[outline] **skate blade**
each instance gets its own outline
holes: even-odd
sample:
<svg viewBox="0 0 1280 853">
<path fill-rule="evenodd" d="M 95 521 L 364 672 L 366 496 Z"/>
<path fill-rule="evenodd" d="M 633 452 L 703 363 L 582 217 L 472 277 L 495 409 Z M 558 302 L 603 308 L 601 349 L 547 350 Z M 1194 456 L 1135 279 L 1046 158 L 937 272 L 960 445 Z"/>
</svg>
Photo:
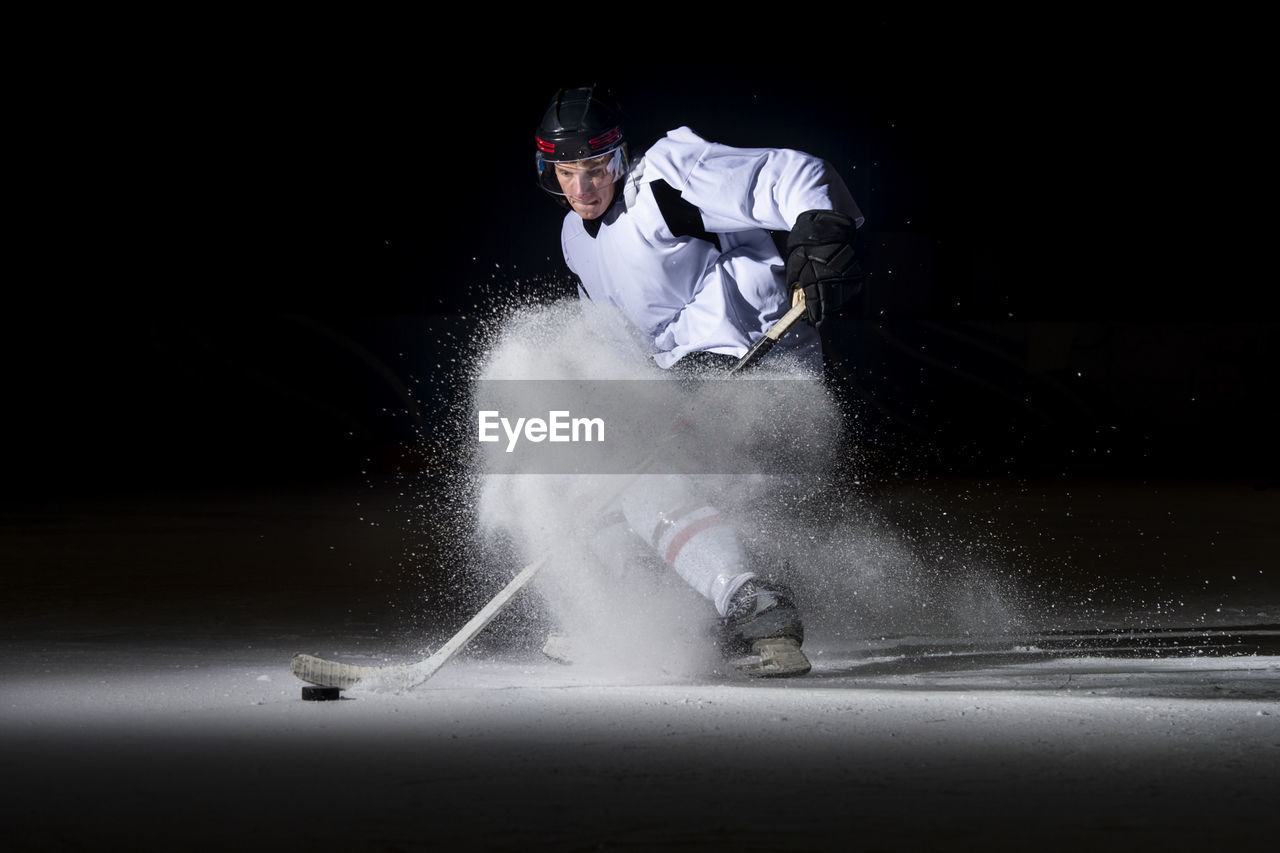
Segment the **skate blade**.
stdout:
<svg viewBox="0 0 1280 853">
<path fill-rule="evenodd" d="M 745 657 L 733 663 L 740 672 L 752 677 L 792 677 L 804 675 L 811 671 L 812 665 L 798 643 L 794 640 L 786 638 L 770 638 L 754 641 L 753 646 L 753 655 Z"/>
</svg>

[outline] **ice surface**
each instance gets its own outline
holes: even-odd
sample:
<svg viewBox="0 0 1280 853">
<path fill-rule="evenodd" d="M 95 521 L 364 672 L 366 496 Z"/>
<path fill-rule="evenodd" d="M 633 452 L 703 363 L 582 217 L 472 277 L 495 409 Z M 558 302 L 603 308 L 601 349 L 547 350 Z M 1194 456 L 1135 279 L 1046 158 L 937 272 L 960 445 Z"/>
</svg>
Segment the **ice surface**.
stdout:
<svg viewBox="0 0 1280 853">
<path fill-rule="evenodd" d="M 953 631 L 954 617 L 929 625 L 926 607 L 865 630 L 833 619 L 818 620 L 809 644 L 816 670 L 788 683 L 749 681 L 682 658 L 677 668 L 560 667 L 519 642 L 513 624 L 480 641 L 412 694 L 351 690 L 341 702 L 305 703 L 287 665 L 293 651 L 308 651 L 368 663 L 412 659 L 425 635 L 448 636 L 466 616 L 427 599 L 414 619 L 400 619 L 402 587 L 377 580 L 397 555 L 360 517 L 390 520 L 397 500 L 363 491 L 197 498 L 7 519 L 4 540 L 7 565 L 41 567 L 29 575 L 11 571 L 0 652 L 0 734 L 7 783 L 0 811 L 14 849 L 211 849 L 233 845 L 289 850 L 321 844 L 349 849 L 849 849 L 1252 849 L 1275 835 L 1280 775 L 1280 596 L 1264 581 L 1273 551 L 1275 494 L 1244 489 L 1110 484 L 1089 499 L 1118 528 L 1141 525 L 1164 538 L 1154 554 L 1107 531 L 1075 544 L 1124 558 L 1094 562 L 1087 579 L 1041 575 L 1054 594 L 1033 603 L 1019 633 Z M 1020 513 L 1000 512 L 1017 536 L 1080 534 L 1058 509 L 1078 504 L 1059 488 L 968 484 L 931 486 L 928 503 L 984 514 L 1016 495 Z M 1205 526 L 1219 532 L 1220 566 L 1205 563 Z M 1156 523 L 1176 506 L 1178 523 Z M 1146 570 L 1164 564 L 1158 583 Z"/>
<path fill-rule="evenodd" d="M 1264 655 L 1151 659 L 1095 656 L 1063 658 L 1012 649 L 960 661 L 871 654 L 869 649 L 817 647 L 812 676 L 786 684 L 683 674 L 619 680 L 615 670 L 568 667 L 523 655 L 459 658 L 420 689 L 407 694 L 351 690 L 341 702 L 303 702 L 285 664 L 292 639 L 260 637 L 251 650 L 220 646 L 171 648 L 119 643 L 109 654 L 78 642 L 16 660 L 10 649 L 0 718 L 9 788 L 3 805 L 7 832 L 46 848 L 104 847 L 209 849 L 245 838 L 274 849 L 340 841 L 347 850 L 418 847 L 570 849 L 727 844 L 752 849 L 814 849 L 855 835 L 882 848 L 903 849 L 958 837 L 988 849 L 1044 848 L 1207 845 L 1245 843 L 1275 829 L 1274 796 L 1280 789 L 1280 648 Z"/>
</svg>

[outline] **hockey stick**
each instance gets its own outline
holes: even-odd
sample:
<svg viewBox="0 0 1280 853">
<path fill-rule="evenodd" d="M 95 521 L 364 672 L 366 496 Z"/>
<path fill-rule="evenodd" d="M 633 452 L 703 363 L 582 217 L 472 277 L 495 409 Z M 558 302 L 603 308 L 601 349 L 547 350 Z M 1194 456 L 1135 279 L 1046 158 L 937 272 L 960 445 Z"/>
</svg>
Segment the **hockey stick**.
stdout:
<svg viewBox="0 0 1280 853">
<path fill-rule="evenodd" d="M 291 663 L 291 672 L 300 679 L 312 684 L 346 689 L 361 681 L 383 681 L 400 689 L 411 689 L 423 683 L 477 635 L 536 574 L 550 559 L 551 554 L 546 554 L 520 571 L 491 601 L 474 616 L 446 643 L 424 660 L 412 664 L 383 666 L 358 665 L 328 660 L 303 653 L 294 654 Z"/>
<path fill-rule="evenodd" d="M 311 684 L 347 689 L 360 682 L 382 682 L 401 690 L 407 690 L 418 686 L 430 678 L 489 624 L 516 594 L 525 587 L 550 560 L 552 555 L 548 553 L 526 566 L 510 581 L 446 643 L 424 660 L 404 665 L 374 666 L 338 662 L 303 653 L 296 653 L 291 660 L 291 672 L 300 679 Z M 757 363 L 795 324 L 805 313 L 803 291 L 797 287 L 793 292 L 792 306 L 742 358 L 726 372 L 730 375 L 738 373 Z M 651 455 L 595 505 L 594 511 L 599 512 L 634 483 L 657 457 L 657 452 Z"/>
</svg>

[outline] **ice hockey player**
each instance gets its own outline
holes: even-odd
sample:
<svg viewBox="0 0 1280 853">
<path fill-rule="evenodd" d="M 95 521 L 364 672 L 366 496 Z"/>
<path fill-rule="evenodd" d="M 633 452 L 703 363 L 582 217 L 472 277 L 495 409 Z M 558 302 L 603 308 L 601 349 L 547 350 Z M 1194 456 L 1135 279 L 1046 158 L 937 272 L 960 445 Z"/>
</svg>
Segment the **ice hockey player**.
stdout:
<svg viewBox="0 0 1280 853">
<path fill-rule="evenodd" d="M 674 129 L 632 160 L 618 104 L 608 92 L 585 86 L 556 92 L 536 132 L 538 184 L 569 210 L 562 225 L 562 250 L 582 299 L 614 307 L 643 337 L 655 365 L 666 370 L 732 366 L 791 306 L 791 284 L 804 288 L 808 323 L 797 324 L 774 351 L 788 350 L 819 375 L 822 368 L 819 326 L 860 290 L 864 277 L 855 243 L 863 217 L 841 178 L 823 160 L 795 150 L 734 148 L 706 141 L 686 127 Z M 725 629 L 725 652 L 740 659 L 742 671 L 763 676 L 804 675 L 811 667 L 802 649 L 804 627 L 791 590 L 751 567 L 743 545 L 725 518 L 682 477 L 660 478 L 624 498 L 612 528 L 600 531 L 597 552 L 615 546 L 620 537 L 643 540 L 684 580 L 713 603 Z"/>
</svg>

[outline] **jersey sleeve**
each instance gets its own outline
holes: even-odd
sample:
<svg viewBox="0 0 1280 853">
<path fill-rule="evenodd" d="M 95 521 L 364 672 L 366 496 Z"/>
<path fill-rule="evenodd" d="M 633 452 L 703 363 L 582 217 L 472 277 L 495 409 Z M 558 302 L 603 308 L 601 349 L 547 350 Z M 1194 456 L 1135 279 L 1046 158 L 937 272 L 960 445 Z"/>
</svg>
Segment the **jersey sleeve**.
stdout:
<svg viewBox="0 0 1280 853">
<path fill-rule="evenodd" d="M 671 131 L 645 154 L 646 168 L 678 190 L 683 198 L 701 210 L 706 229 L 715 232 L 731 232 L 754 228 L 790 230 L 801 213 L 810 210 L 834 210 L 851 216 L 860 227 L 864 219 L 841 177 L 825 160 L 793 149 L 735 148 L 704 140 L 687 127 Z"/>
</svg>

